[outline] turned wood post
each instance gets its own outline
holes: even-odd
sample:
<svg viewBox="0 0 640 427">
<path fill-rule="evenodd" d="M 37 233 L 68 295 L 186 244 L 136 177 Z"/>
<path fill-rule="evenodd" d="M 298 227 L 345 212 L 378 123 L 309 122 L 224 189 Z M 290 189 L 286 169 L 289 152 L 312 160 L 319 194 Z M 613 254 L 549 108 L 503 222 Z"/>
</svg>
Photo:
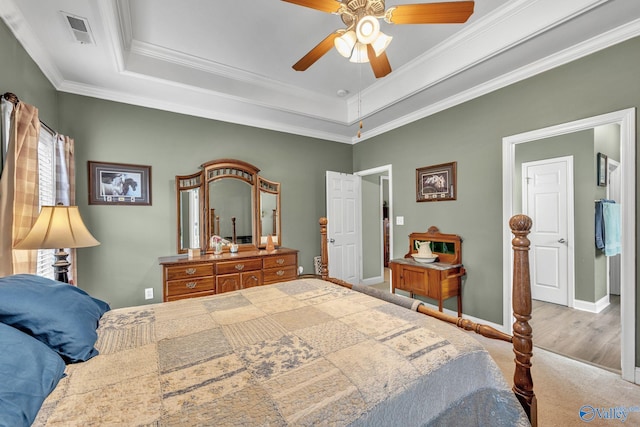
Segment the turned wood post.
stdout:
<svg viewBox="0 0 640 427">
<path fill-rule="evenodd" d="M 512 301 L 515 320 L 513 327 L 513 347 L 515 355 L 515 369 L 513 390 L 522 405 L 533 427 L 537 425 L 537 401 L 533 389 L 533 383 L 531 375 L 531 358 L 533 354 L 532 329 L 528 322 L 531 318 L 531 312 L 532 308 L 529 263 L 529 252 L 530 242 L 527 237 L 532 227 L 532 220 L 527 215 L 515 215 L 510 219 L 509 224 L 512 232 L 515 236 L 512 241 L 514 261 L 513 268 L 513 290 Z"/>
<path fill-rule="evenodd" d="M 231 217 L 232 225 L 232 242 L 230 243 L 236 244 L 236 217 Z"/>
<path fill-rule="evenodd" d="M 321 277 L 326 280 L 328 276 L 328 262 L 327 229 L 327 225 L 328 221 L 326 217 L 322 217 L 319 221 L 320 226 L 321 238 Z"/>
</svg>

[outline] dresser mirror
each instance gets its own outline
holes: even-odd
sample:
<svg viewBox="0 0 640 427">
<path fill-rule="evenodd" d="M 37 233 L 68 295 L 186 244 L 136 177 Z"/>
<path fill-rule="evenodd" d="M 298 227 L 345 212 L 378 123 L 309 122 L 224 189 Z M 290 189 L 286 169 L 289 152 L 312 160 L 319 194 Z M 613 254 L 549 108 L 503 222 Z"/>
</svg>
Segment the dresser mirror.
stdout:
<svg viewBox="0 0 640 427">
<path fill-rule="evenodd" d="M 259 181 L 260 219 L 258 223 L 259 227 L 260 245 L 263 246 L 267 244 L 269 235 L 275 245 L 280 245 L 280 231 L 280 184 L 276 182 L 270 181 L 259 176 Z"/>
<path fill-rule="evenodd" d="M 202 221 L 200 208 L 202 184 L 201 173 L 196 174 L 176 177 L 177 195 L 177 218 L 178 227 L 177 232 L 178 240 L 177 244 L 178 252 L 185 252 L 190 248 L 197 248 L 201 247 L 201 229 Z"/>
<path fill-rule="evenodd" d="M 176 177 L 177 211 L 177 248 L 179 253 L 187 252 L 191 248 L 202 248 L 211 253 L 210 236 L 217 235 L 230 242 L 235 242 L 240 250 L 252 249 L 266 247 L 269 235 L 276 246 L 281 245 L 280 204 L 280 184 L 258 176 L 259 169 L 248 163 L 231 159 L 221 159 L 204 163 L 201 167 L 201 171 L 195 174 Z M 228 245 L 224 250 L 229 251 Z"/>
</svg>

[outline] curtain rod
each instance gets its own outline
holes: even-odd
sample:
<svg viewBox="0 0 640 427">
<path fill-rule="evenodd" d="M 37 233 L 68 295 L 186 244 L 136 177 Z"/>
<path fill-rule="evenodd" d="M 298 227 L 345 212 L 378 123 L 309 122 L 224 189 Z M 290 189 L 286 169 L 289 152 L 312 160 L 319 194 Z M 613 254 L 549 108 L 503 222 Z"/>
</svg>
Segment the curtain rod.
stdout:
<svg viewBox="0 0 640 427">
<path fill-rule="evenodd" d="M 5 92 L 2 96 L 4 99 L 10 102 L 15 106 L 17 106 L 20 101 L 17 96 L 13 93 L 9 92 Z M 58 132 L 41 120 L 39 120 L 42 126 L 44 126 L 52 135 L 56 135 L 59 133 Z"/>
</svg>

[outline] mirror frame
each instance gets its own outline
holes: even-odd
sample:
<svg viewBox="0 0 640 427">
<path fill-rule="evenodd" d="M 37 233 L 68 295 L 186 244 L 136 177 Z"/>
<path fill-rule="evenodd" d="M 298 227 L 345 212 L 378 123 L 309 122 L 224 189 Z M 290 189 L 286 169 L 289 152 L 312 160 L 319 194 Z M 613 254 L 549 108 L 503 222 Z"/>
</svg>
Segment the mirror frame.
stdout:
<svg viewBox="0 0 640 427">
<path fill-rule="evenodd" d="M 228 178 L 241 180 L 251 186 L 252 217 L 252 243 L 239 244 L 239 251 L 253 250 L 266 247 L 266 240 L 263 244 L 261 237 L 262 232 L 261 217 L 261 193 L 275 194 L 276 198 L 277 217 L 275 221 L 276 229 L 274 245 L 278 247 L 282 245 L 281 226 L 280 183 L 265 179 L 258 174 L 260 170 L 256 166 L 243 161 L 232 159 L 217 159 L 205 163 L 200 166 L 201 172 L 189 175 L 176 175 L 177 225 L 177 253 L 187 253 L 189 248 L 181 248 L 181 221 L 180 196 L 182 191 L 198 188 L 200 197 L 199 215 L 200 225 L 200 238 L 199 247 L 204 248 L 204 252 L 209 253 L 214 252 L 209 245 L 210 233 L 214 226 L 209 214 L 209 205 L 210 201 L 209 188 L 210 183 L 222 179 Z M 228 251 L 228 246 L 223 250 Z"/>
</svg>

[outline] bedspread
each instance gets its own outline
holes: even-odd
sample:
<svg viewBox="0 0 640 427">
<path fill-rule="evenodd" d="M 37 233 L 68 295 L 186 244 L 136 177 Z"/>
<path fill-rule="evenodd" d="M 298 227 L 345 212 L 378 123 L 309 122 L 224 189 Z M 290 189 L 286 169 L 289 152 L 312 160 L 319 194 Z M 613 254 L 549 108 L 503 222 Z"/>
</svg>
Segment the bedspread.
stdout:
<svg viewBox="0 0 640 427">
<path fill-rule="evenodd" d="M 139 426 L 355 425 L 359 426 L 416 425 L 475 425 L 510 426 L 529 425 L 526 416 L 493 360 L 477 341 L 450 325 L 380 299 L 316 279 L 302 279 L 201 298 L 112 310 L 102 317 L 96 347 L 101 354 L 86 362 L 67 366 L 67 374 L 42 406 L 34 425 L 59 426 L 124 425 Z"/>
</svg>

